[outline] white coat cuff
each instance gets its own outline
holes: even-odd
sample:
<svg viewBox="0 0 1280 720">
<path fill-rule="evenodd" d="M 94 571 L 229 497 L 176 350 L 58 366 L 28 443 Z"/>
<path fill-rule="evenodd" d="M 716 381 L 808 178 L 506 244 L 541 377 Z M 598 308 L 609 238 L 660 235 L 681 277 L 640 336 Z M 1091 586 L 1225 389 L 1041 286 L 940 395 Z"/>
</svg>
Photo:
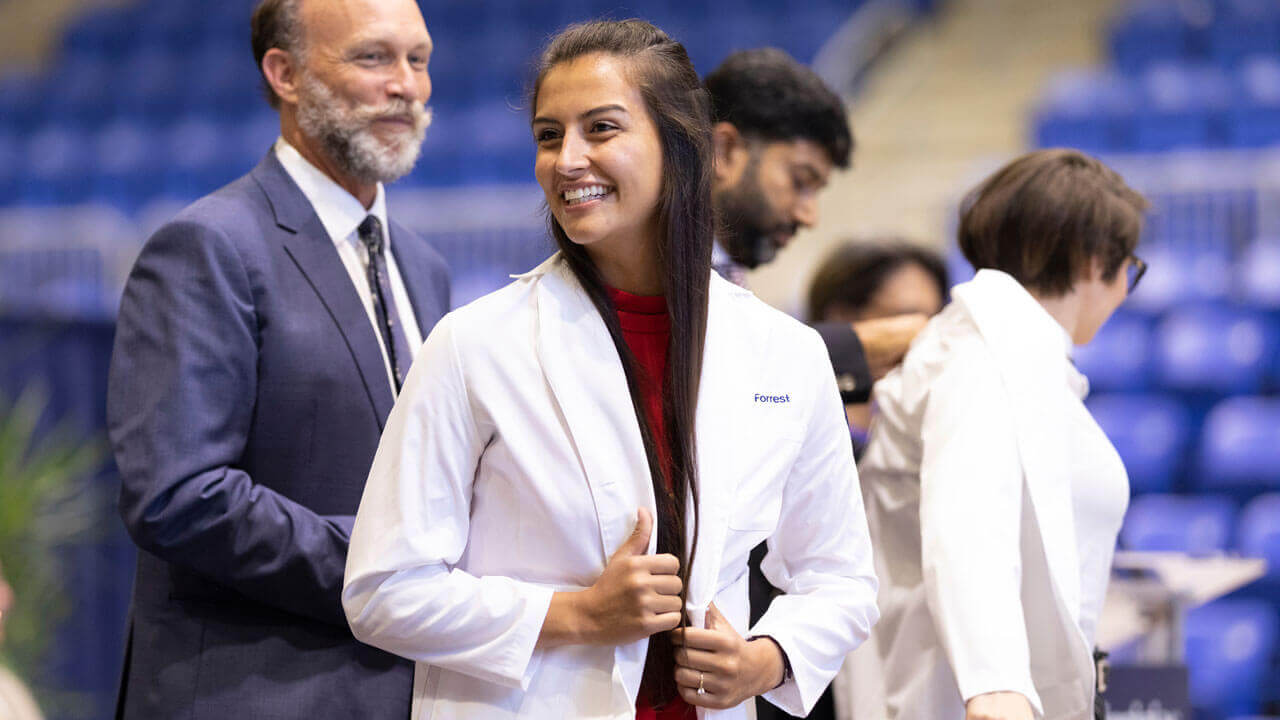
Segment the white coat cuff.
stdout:
<svg viewBox="0 0 1280 720">
<path fill-rule="evenodd" d="M 516 631 L 508 638 L 507 651 L 493 671 L 499 677 L 489 678 L 502 684 L 527 690 L 539 664 L 533 661 L 537 643 L 548 612 L 554 592 L 552 588 L 530 584 L 520 583 L 522 593 L 526 598 Z"/>
<path fill-rule="evenodd" d="M 1044 712 L 1040 698 L 1029 678 L 1020 681 L 1012 681 L 991 676 L 987 677 L 966 678 L 960 688 L 965 704 L 974 697 L 985 694 L 997 692 L 1015 692 L 1021 694 L 1028 699 L 1037 717 L 1044 717 Z"/>
<path fill-rule="evenodd" d="M 792 677 L 779 686 L 763 694 L 764 698 L 776 706 L 792 715 L 800 717 L 806 716 L 821 694 L 825 686 L 810 688 L 806 685 L 802 688 L 804 670 L 796 665 L 798 657 L 794 642 L 784 628 L 775 624 L 770 624 L 767 615 L 751 630 L 749 636 L 767 636 L 776 642 L 786 656 L 785 661 L 790 663 L 792 670 Z"/>
</svg>

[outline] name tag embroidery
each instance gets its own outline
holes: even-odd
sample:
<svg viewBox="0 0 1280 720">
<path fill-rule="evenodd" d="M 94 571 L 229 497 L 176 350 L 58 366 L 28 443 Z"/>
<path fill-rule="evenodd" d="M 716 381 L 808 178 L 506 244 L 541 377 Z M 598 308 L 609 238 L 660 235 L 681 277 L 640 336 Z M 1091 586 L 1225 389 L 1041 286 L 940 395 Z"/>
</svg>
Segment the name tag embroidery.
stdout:
<svg viewBox="0 0 1280 720">
<path fill-rule="evenodd" d="M 758 404 L 782 404 L 789 403 L 791 400 L 789 394 L 779 395 L 772 395 L 756 393 L 754 396 L 754 401 Z"/>
</svg>

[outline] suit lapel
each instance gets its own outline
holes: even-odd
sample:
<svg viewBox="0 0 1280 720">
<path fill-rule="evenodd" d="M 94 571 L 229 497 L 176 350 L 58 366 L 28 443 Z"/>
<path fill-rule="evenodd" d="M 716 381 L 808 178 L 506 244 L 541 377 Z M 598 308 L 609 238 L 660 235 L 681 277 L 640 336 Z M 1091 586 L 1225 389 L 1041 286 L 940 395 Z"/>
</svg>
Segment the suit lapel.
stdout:
<svg viewBox="0 0 1280 720">
<path fill-rule="evenodd" d="M 281 229 L 284 248 L 317 294 L 337 326 L 357 367 L 381 429 L 394 401 L 377 337 L 349 275 L 328 235 L 310 203 L 277 160 L 274 152 L 270 152 L 253 174 L 271 204 L 277 225 Z"/>
<path fill-rule="evenodd" d="M 389 223 L 388 230 L 391 236 L 391 251 L 395 259 L 410 302 L 412 312 L 424 339 L 431 328 L 447 308 L 435 308 L 433 300 L 426 292 L 429 279 L 419 268 L 417 248 L 411 246 L 410 239 L 398 231 L 395 223 Z"/>
</svg>

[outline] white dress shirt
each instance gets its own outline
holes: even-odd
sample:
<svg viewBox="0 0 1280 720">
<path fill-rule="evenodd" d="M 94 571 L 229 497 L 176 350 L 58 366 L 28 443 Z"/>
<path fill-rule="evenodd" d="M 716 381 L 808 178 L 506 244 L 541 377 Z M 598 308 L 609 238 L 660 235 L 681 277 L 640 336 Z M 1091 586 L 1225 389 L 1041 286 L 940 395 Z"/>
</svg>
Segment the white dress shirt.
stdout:
<svg viewBox="0 0 1280 720">
<path fill-rule="evenodd" d="M 389 356 L 378 320 L 368 279 L 368 251 L 358 236 L 358 227 L 368 215 L 374 215 L 380 222 L 383 234 L 384 251 L 393 298 L 409 346 L 415 353 L 422 343 L 422 335 L 391 247 L 384 188 L 379 182 L 373 206 L 367 209 L 356 198 L 304 158 L 294 147 L 282 137 L 275 142 L 274 152 L 287 173 L 298 186 L 312 206 L 337 250 L 366 311 L 378 341 L 393 393 L 395 389 Z"/>
<path fill-rule="evenodd" d="M 1098 616 L 1108 581 L 1113 548 L 1128 501 L 1127 476 L 1118 454 L 1082 403 L 1088 383 L 1070 361 L 1071 339 L 1064 329 L 1012 276 L 984 269 L 953 291 L 956 301 L 933 320 L 913 344 L 902 365 L 875 386 L 876 416 L 867 453 L 859 467 L 881 585 L 879 601 L 883 615 L 872 640 L 846 663 L 842 717 L 941 720 L 963 719 L 965 700 L 994 690 L 1022 692 L 1043 718 L 1091 718 L 1093 675 L 1090 657 Z"/>
</svg>

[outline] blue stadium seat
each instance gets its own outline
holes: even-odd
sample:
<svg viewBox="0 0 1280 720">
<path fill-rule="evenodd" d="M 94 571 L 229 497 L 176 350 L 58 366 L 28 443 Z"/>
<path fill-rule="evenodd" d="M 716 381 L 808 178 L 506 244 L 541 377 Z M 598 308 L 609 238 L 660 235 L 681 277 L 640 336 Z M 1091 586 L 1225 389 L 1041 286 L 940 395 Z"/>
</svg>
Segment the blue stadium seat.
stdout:
<svg viewBox="0 0 1280 720">
<path fill-rule="evenodd" d="M 1142 102 L 1133 122 L 1133 149 L 1144 152 L 1191 148 L 1217 147 L 1225 142 L 1220 118 L 1230 105 L 1234 89 L 1230 79 L 1221 69 L 1210 66 L 1194 66 L 1175 63 L 1159 63 L 1148 68 L 1141 77 Z"/>
<path fill-rule="evenodd" d="M 952 242 L 946 254 L 947 271 L 949 280 L 953 286 L 971 280 L 976 274 L 975 270 L 956 245 Z"/>
<path fill-rule="evenodd" d="M 1226 66 L 1235 65 L 1254 55 L 1280 52 L 1280 6 L 1272 0 L 1216 0 L 1217 10 L 1212 23 L 1207 29 L 1208 54 L 1216 63 Z"/>
<path fill-rule="evenodd" d="M 1228 142 L 1235 147 L 1260 147 L 1280 144 L 1280 56 L 1251 57 L 1237 73 L 1236 102 L 1226 116 L 1226 133 Z"/>
<path fill-rule="evenodd" d="M 1257 240 L 1244 250 L 1237 262 L 1235 271 L 1237 294 L 1239 300 L 1255 307 L 1267 310 L 1280 310 L 1280 239 L 1268 238 Z"/>
<path fill-rule="evenodd" d="M 1148 494 L 1136 497 L 1130 503 L 1120 535 L 1121 544 L 1126 549 L 1144 551 L 1182 552 L 1200 556 L 1221 553 L 1229 547 L 1235 505 L 1229 498 L 1214 496 Z"/>
<path fill-rule="evenodd" d="M 1122 306 L 1127 310 L 1160 315 L 1177 306 L 1192 303 L 1213 303 L 1227 299 L 1232 289 L 1233 270 L 1230 258 L 1225 247 L 1213 247 L 1190 249 L 1178 248 L 1168 244 L 1144 244 L 1137 251 L 1148 263 L 1149 268 L 1140 285 Z M 1212 233 L 1203 224 L 1195 229 L 1199 238 L 1204 238 Z M 1153 222 L 1148 228 L 1152 231 L 1157 230 L 1157 223 Z"/>
<path fill-rule="evenodd" d="M 10 73 L 0 77 L 0 127 L 6 127 L 15 132 L 31 132 L 43 119 L 43 101 L 46 95 L 46 89 L 42 77 L 33 74 L 19 73 Z"/>
<path fill-rule="evenodd" d="M 1275 608 L 1270 602 L 1248 599 L 1226 599 L 1192 610 L 1188 615 L 1186 625 L 1186 651 L 1192 704 L 1196 710 L 1216 717 L 1259 712 L 1265 686 L 1274 682 L 1269 676 L 1269 664 L 1276 647 L 1279 628 Z"/>
<path fill-rule="evenodd" d="M 1174 396 L 1099 395 L 1089 399 L 1088 406 L 1094 417 L 1118 451 L 1128 472 L 1130 489 L 1133 494 L 1171 491 L 1186 457 L 1191 431 L 1191 414 Z"/>
<path fill-rule="evenodd" d="M 40 128 L 27 139 L 20 177 L 25 178 L 21 184 L 20 201 L 27 204 L 40 205 L 62 205 L 79 203 L 87 197 L 92 187 L 88 180 L 92 150 L 91 140 L 85 131 L 68 125 L 52 124 Z"/>
<path fill-rule="evenodd" d="M 1276 343 L 1277 328 L 1259 314 L 1242 310 L 1206 306 L 1181 309 L 1169 313 L 1156 329 L 1156 367 L 1161 386 L 1172 390 L 1208 394 L 1257 393 L 1270 370 Z"/>
<path fill-rule="evenodd" d="M 1207 416 L 1202 434 L 1197 479 L 1199 486 L 1216 489 L 1239 489 L 1280 488 L 1280 400 L 1260 397 L 1238 397 L 1224 400 L 1214 407 Z"/>
<path fill-rule="evenodd" d="M 139 7 L 101 7 L 82 13 L 69 27 L 63 36 L 63 49 L 72 54 L 94 54 L 104 58 L 112 59 L 121 57 L 136 41 L 133 31 L 138 25 L 143 9 Z"/>
<path fill-rule="evenodd" d="M 201 114 L 213 120 L 224 121 L 243 118 L 266 104 L 261 89 L 260 76 L 246 43 L 210 42 L 199 47 L 185 57 L 184 66 L 185 81 L 180 91 L 181 103 L 186 112 Z"/>
<path fill-rule="evenodd" d="M 234 140 L 234 130 L 198 116 L 189 116 L 172 125 L 163 135 L 164 156 L 169 159 L 166 183 L 166 191 L 173 196 L 195 198 L 211 192 L 249 169 L 236 162 L 236 154 L 227 148 Z"/>
<path fill-rule="evenodd" d="M 181 55 L 167 50 L 151 47 L 145 47 L 130 55 L 118 72 L 117 78 L 118 86 L 114 89 L 119 111 L 130 118 L 144 122 L 164 123 L 171 122 L 182 112 L 181 101 L 181 90 L 186 79 L 182 73 L 183 65 Z"/>
<path fill-rule="evenodd" d="M 112 103 L 114 66 L 107 59 L 80 57 L 59 65 L 45 80 L 45 87 L 49 88 L 41 111 L 48 117 L 87 126 L 97 126 L 107 121 Z"/>
<path fill-rule="evenodd" d="M 102 129 L 93 138 L 94 196 L 124 210 L 135 211 L 150 197 L 159 192 L 166 161 L 164 153 L 157 152 L 156 129 L 149 125 L 120 120 Z"/>
<path fill-rule="evenodd" d="M 23 160 L 23 147 L 15 133 L 0 127 L 0 208 L 17 203 L 17 191 L 20 178 L 20 170 Z"/>
<path fill-rule="evenodd" d="M 1241 513 L 1238 525 L 1236 548 L 1242 555 L 1249 557 L 1258 557 L 1266 559 L 1268 575 L 1272 581 L 1280 581 L 1280 493 L 1273 492 L 1257 496 L 1246 504 Z"/>
<path fill-rule="evenodd" d="M 1150 382 L 1151 324 L 1148 319 L 1134 313 L 1121 311 L 1116 313 L 1104 324 L 1095 337 L 1088 345 L 1076 348 L 1074 357 L 1077 366 L 1088 378 L 1093 391 L 1133 391 L 1145 389 Z"/>
<path fill-rule="evenodd" d="M 1125 14 L 1116 21 L 1111 28 L 1110 44 L 1115 64 L 1127 73 L 1136 73 L 1152 63 L 1185 58 L 1193 48 L 1193 36 L 1186 10 L 1186 4 L 1170 0 L 1146 0 L 1128 4 Z"/>
<path fill-rule="evenodd" d="M 1037 105 L 1034 122 L 1037 145 L 1041 147 L 1072 147 L 1091 152 L 1107 152 L 1126 148 L 1131 142 L 1129 135 L 1132 116 L 1135 110 L 1137 93 L 1128 80 L 1113 71 L 1071 70 L 1054 75 Z"/>
</svg>

